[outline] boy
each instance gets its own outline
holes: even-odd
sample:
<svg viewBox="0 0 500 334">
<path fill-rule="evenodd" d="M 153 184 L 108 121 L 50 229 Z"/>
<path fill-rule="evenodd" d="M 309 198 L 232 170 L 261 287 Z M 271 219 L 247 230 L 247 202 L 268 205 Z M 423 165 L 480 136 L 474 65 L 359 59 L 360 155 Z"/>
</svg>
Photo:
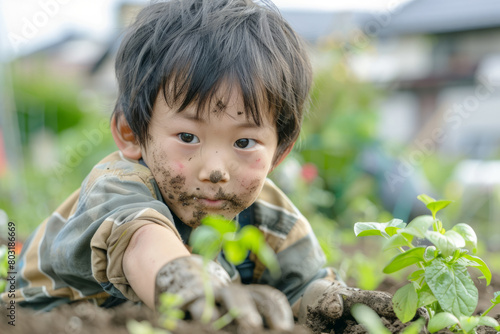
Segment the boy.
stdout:
<svg viewBox="0 0 500 334">
<path fill-rule="evenodd" d="M 210 266 L 210 280 L 223 309 L 240 308 L 240 324 L 261 327 L 263 315 L 270 327 L 286 329 L 293 324 L 289 303 L 297 313 L 307 313 L 306 303 L 300 303 L 306 287 L 312 286 L 306 296 L 309 304 L 317 303 L 330 288 L 329 297 L 338 298 L 338 286 L 324 280 L 335 281 L 333 270 L 322 269 L 325 259 L 307 221 L 276 186 L 266 177 L 290 152 L 299 134 L 303 112 L 311 82 L 311 69 L 302 41 L 271 5 L 258 5 L 249 0 L 173 0 L 151 4 L 144 9 L 123 39 L 115 61 L 119 92 L 111 123 L 112 135 L 119 149 L 96 165 L 82 184 L 35 232 L 26 243 L 20 258 L 17 303 L 39 309 L 48 310 L 60 304 L 81 300 L 91 300 L 106 308 L 128 301 L 141 302 L 154 309 L 157 295 L 164 291 L 181 294 L 185 309 L 196 319 L 203 309 L 202 266 L 199 257 L 191 254 L 186 244 L 192 229 L 197 227 L 204 216 L 214 214 L 237 220 L 241 225 L 252 224 L 264 232 L 268 243 L 277 253 L 282 273 L 281 279 L 274 279 L 252 254 L 238 267 L 229 265 L 222 254 Z M 239 281 L 261 285 L 238 285 L 229 281 Z M 339 310 L 323 306 L 326 315 Z"/>
</svg>

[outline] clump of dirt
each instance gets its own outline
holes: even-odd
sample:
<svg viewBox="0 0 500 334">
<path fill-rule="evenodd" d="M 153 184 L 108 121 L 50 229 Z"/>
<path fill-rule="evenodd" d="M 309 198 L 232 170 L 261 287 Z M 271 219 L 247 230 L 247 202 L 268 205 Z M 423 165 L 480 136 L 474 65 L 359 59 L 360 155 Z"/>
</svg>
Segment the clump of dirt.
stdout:
<svg viewBox="0 0 500 334">
<path fill-rule="evenodd" d="M 313 308 L 308 308 L 308 318 L 306 323 L 308 327 L 315 334 L 327 333 L 332 334 L 354 334 L 369 333 L 364 326 L 357 323 L 348 310 L 344 312 L 340 318 L 334 320 L 323 317 L 320 309 L 316 310 Z M 380 318 L 384 326 L 392 333 L 400 333 L 405 328 L 411 324 L 411 322 L 404 324 L 399 320 L 393 312 L 380 312 L 385 314 Z M 421 317 L 428 318 L 425 309 L 419 309 L 417 314 L 414 319 L 415 320 Z M 374 309 L 378 310 L 382 309 L 368 300 L 362 303 L 368 305 Z M 345 305 L 347 308 L 353 305 Z M 316 307 L 320 308 L 323 306 L 319 305 Z M 376 300 L 378 298 L 372 298 L 372 300 Z M 426 333 L 423 330 L 422 333 Z"/>
</svg>

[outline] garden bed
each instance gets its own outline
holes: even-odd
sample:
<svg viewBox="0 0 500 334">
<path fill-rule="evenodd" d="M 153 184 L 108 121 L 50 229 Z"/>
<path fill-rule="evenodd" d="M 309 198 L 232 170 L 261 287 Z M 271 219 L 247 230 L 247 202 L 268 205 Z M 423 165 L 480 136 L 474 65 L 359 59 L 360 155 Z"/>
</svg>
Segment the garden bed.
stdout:
<svg viewBox="0 0 500 334">
<path fill-rule="evenodd" d="M 5 319 L 0 322 L 0 333 L 23 333 L 30 334 L 43 333 L 94 334 L 98 333 L 121 334 L 129 333 L 126 326 L 127 322 L 132 319 L 140 322 L 146 320 L 157 326 L 157 319 L 154 313 L 146 308 L 131 304 L 127 304 L 111 309 L 103 309 L 88 303 L 80 303 L 72 305 L 64 305 L 49 313 L 37 314 L 25 309 L 17 307 L 15 327 L 10 326 Z M 222 330 L 216 331 L 207 325 L 190 321 L 180 321 L 173 333 L 180 334 L 196 333 L 205 334 L 221 333 L 275 334 L 283 332 L 270 330 L 244 330 L 231 325 Z M 486 287 L 484 283 L 478 284 L 479 292 L 479 301 L 477 312 L 482 312 L 490 305 L 489 301 L 494 291 L 500 290 L 500 279 L 494 275 L 490 286 Z M 357 324 L 351 317 L 334 323 L 326 332 L 331 333 L 357 334 L 368 333 L 362 326 Z M 382 318 L 383 323 L 392 333 L 399 333 L 405 326 L 396 318 Z M 401 284 L 388 276 L 378 288 L 393 294 Z M 311 333 L 311 331 L 301 326 L 297 325 L 292 333 L 299 334 Z M 482 334 L 497 333 L 494 329 L 486 327 L 479 327 L 477 333 Z M 500 315 L 495 315 L 496 320 L 500 320 Z M 438 333 L 451 333 L 448 331 L 441 331 Z M 145 334 L 153 334 L 153 331 Z"/>
</svg>

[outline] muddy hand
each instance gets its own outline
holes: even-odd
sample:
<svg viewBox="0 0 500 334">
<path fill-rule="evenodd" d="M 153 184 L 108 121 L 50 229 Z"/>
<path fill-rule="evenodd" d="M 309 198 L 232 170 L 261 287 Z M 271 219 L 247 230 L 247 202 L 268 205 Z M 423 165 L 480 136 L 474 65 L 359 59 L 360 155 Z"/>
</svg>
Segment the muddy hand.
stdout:
<svg viewBox="0 0 500 334">
<path fill-rule="evenodd" d="M 323 323 L 327 328 L 338 319 L 350 315 L 351 306 L 357 303 L 362 303 L 367 305 L 376 311 L 380 316 L 389 317 L 396 317 L 392 305 L 392 296 L 384 292 L 378 291 L 368 291 L 348 287 L 338 282 L 333 282 L 321 279 L 313 282 L 309 285 L 304 294 L 299 311 L 299 322 L 308 325 Z"/>
<path fill-rule="evenodd" d="M 209 262 L 205 274 L 203 259 L 197 255 L 193 255 L 176 259 L 163 266 L 158 273 L 156 278 L 155 299 L 157 306 L 160 293 L 166 292 L 179 295 L 183 301 L 181 308 L 189 314 L 192 319 L 198 320 L 202 317 L 205 305 L 204 274 L 211 285 L 216 305 L 212 314 L 212 320 L 215 320 L 230 310 L 236 310 L 237 314 L 236 321 L 242 330 L 249 329 L 262 328 L 264 324 L 273 329 L 282 330 L 291 330 L 294 324 L 291 309 L 285 296 L 279 291 L 268 286 L 232 284 L 225 270 L 218 264 L 212 261 Z"/>
</svg>

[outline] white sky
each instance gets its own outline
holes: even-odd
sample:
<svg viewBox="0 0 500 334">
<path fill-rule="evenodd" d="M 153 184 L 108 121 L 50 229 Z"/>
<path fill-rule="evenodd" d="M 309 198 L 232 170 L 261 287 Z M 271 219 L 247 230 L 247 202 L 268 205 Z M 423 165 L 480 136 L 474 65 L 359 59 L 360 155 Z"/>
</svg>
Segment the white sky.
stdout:
<svg viewBox="0 0 500 334">
<path fill-rule="evenodd" d="M 109 37 L 115 24 L 113 15 L 114 9 L 119 0 L 0 0 L 0 54 L 21 54 L 30 50 L 47 41 L 63 34 L 71 29 L 89 33 L 96 37 L 105 40 Z M 295 8 L 329 10 L 382 10 L 403 2 L 405 0 L 273 0 L 279 8 Z M 134 0 L 138 2 L 148 2 L 145 0 Z"/>
</svg>

